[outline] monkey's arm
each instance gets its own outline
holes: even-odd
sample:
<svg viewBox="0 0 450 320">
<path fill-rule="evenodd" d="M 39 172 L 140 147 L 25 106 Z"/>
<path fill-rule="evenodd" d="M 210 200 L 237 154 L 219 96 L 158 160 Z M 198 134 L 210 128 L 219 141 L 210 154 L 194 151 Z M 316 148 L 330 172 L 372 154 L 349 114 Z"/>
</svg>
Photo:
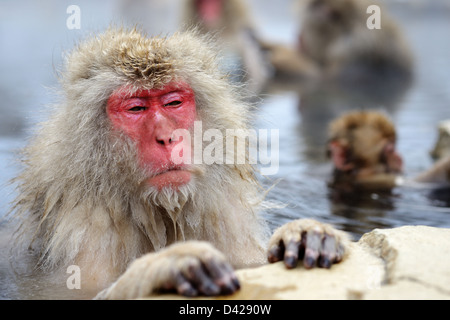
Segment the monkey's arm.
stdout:
<svg viewBox="0 0 450 320">
<path fill-rule="evenodd" d="M 417 176 L 414 180 L 415 182 L 428 183 L 450 183 L 450 156 L 440 160 L 434 164 L 431 168 Z"/>
<path fill-rule="evenodd" d="M 240 288 L 239 282 L 232 268 L 221 253 L 208 243 L 199 241 L 189 241 L 175 244 L 158 252 L 147 254 L 134 261 L 127 270 L 117 281 L 97 295 L 95 299 L 133 299 L 148 296 L 157 292 L 164 292 L 173 291 L 186 296 L 231 294 Z"/>
<path fill-rule="evenodd" d="M 330 268 L 332 264 L 340 262 L 346 254 L 349 243 L 349 237 L 345 232 L 335 229 L 329 225 L 321 223 L 311 219 L 300 219 L 288 223 L 282 226 L 275 231 L 269 243 L 269 248 L 268 261 L 272 263 L 283 260 L 287 268 L 291 269 L 296 267 L 298 260 L 302 260 L 305 267 L 309 269 L 317 265 L 324 268 Z"/>
</svg>

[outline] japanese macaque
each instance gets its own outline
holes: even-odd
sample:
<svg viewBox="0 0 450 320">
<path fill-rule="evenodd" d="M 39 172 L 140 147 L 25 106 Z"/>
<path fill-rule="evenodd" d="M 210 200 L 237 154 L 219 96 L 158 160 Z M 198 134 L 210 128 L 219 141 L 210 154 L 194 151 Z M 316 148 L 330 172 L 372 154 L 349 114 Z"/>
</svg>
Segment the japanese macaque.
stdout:
<svg viewBox="0 0 450 320">
<path fill-rule="evenodd" d="M 448 157 L 450 156 L 450 120 L 446 120 L 444 121 L 440 122 L 438 131 L 439 133 L 438 138 L 433 148 L 430 152 L 431 156 L 436 160 Z"/>
<path fill-rule="evenodd" d="M 240 0 L 185 0 L 185 13 L 184 22 L 187 24 L 193 24 L 197 26 L 202 33 L 218 32 L 225 37 L 234 37 L 235 35 L 243 30 L 247 30 L 253 33 L 254 31 L 253 23 L 250 17 L 249 10 L 244 1 Z"/>
<path fill-rule="evenodd" d="M 331 122 L 329 129 L 329 135 L 328 152 L 334 165 L 334 169 L 332 185 L 353 186 L 371 188 L 387 188 L 395 186 L 402 172 L 403 161 L 401 157 L 396 151 L 396 132 L 395 127 L 388 117 L 382 113 L 378 112 L 360 111 L 354 111 L 346 114 Z"/>
<path fill-rule="evenodd" d="M 421 174 L 415 179 L 417 182 L 428 183 L 433 183 L 450 184 L 450 120 L 444 120 L 439 125 L 439 135 L 437 140 L 433 148 L 430 152 L 430 154 L 436 162 L 430 169 Z"/>
<path fill-rule="evenodd" d="M 416 183 L 429 183 L 437 186 L 450 183 L 450 157 L 443 158 L 430 168 L 413 179 L 407 180 L 403 178 L 403 161 L 401 156 L 396 150 L 396 132 L 394 124 L 385 114 L 377 111 L 354 111 L 343 115 L 330 123 L 329 128 L 329 139 L 327 151 L 334 165 L 334 171 L 331 186 L 350 190 L 354 188 L 365 189 L 382 189 L 386 190 L 401 185 L 412 185 Z"/>
<path fill-rule="evenodd" d="M 52 117 L 42 125 L 36 136 L 24 150 L 24 169 L 16 181 L 19 194 L 15 202 L 15 214 L 23 220 L 19 229 L 22 242 L 33 250 L 40 270 L 52 274 L 73 264 L 81 268 L 81 290 L 91 289 L 99 299 L 139 298 L 160 292 L 174 291 L 186 296 L 231 294 L 240 288 L 233 268 L 250 267 L 281 260 L 292 269 L 301 258 L 306 267 L 328 267 L 342 259 L 347 251 L 347 234 L 312 220 L 295 220 L 279 228 L 270 240 L 267 225 L 258 214 L 264 200 L 253 166 L 249 164 L 197 163 L 191 159 L 197 146 L 179 132 L 193 131 L 194 122 L 201 121 L 203 130 L 212 129 L 222 132 L 224 141 L 229 137 L 228 129 L 249 130 L 250 106 L 243 101 L 238 91 L 221 72 L 216 60 L 217 50 L 210 42 L 194 32 L 177 33 L 165 38 L 147 37 L 135 29 L 131 30 L 111 28 L 105 32 L 81 43 L 67 58 L 61 79 L 63 92 L 62 101 L 54 107 Z"/>
<path fill-rule="evenodd" d="M 392 77 L 404 79 L 408 79 L 412 76 L 413 60 L 410 50 L 399 28 L 383 7 L 377 5 L 380 10 L 379 15 L 373 17 L 373 21 L 370 14 L 378 14 L 368 12 L 368 8 L 375 3 L 365 0 L 307 0 L 304 5 L 299 43 L 299 48 L 302 55 L 312 60 L 319 66 L 326 77 L 337 78 L 344 80 L 359 81 L 369 79 L 382 81 L 387 77 Z M 379 23 L 378 28 L 368 28 L 368 20 L 377 22 L 376 18 Z"/>
<path fill-rule="evenodd" d="M 273 68 L 273 78 L 276 80 L 303 80 L 312 81 L 319 80 L 321 75 L 321 70 L 312 60 L 299 53 L 297 49 L 291 46 L 279 43 L 261 42 L 261 47 L 263 48 L 270 63 Z M 299 83 L 295 83 L 296 87 Z"/>
<path fill-rule="evenodd" d="M 242 80 L 247 83 L 253 91 L 259 91 L 265 84 L 267 80 L 271 77 L 272 67 L 265 54 L 262 41 L 259 36 L 249 10 L 245 2 L 241 0 L 185 0 L 184 14 L 182 18 L 182 24 L 184 28 L 190 28 L 194 25 L 201 32 L 205 34 L 213 34 L 221 45 L 225 63 L 230 72 L 238 81 Z"/>
</svg>

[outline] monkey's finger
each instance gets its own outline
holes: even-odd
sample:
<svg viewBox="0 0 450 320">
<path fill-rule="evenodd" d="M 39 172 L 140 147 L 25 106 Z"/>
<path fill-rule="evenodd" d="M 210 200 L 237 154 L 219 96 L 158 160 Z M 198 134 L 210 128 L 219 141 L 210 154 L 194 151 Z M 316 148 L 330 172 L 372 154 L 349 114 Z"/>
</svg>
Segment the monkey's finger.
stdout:
<svg viewBox="0 0 450 320">
<path fill-rule="evenodd" d="M 205 268 L 212 278 L 215 284 L 219 286 L 222 294 L 232 294 L 240 288 L 240 284 L 231 266 L 226 262 L 221 262 L 213 260 L 209 260 L 204 262 L 204 266 Z"/>
<path fill-rule="evenodd" d="M 200 293 L 209 296 L 218 295 L 220 292 L 220 287 L 212 281 L 208 275 L 203 268 L 201 263 L 196 264 L 191 264 L 188 268 L 188 273 L 187 277 Z"/>
<path fill-rule="evenodd" d="M 326 268 L 330 268 L 335 260 L 336 260 L 337 248 L 336 238 L 335 237 L 331 235 L 325 234 L 325 235 L 322 241 L 321 250 L 319 260 L 319 267 Z"/>
<path fill-rule="evenodd" d="M 202 262 L 204 267 L 210 275 L 213 280 L 217 282 L 222 282 L 220 281 L 224 279 L 226 272 L 221 266 L 221 264 L 217 259 L 211 258 L 210 259 L 206 259 Z"/>
<path fill-rule="evenodd" d="M 269 249 L 268 254 L 268 259 L 269 263 L 274 263 L 283 260 L 284 254 L 285 249 L 284 244 L 281 240 L 279 243 L 279 244 L 273 246 Z"/>
<path fill-rule="evenodd" d="M 290 240 L 286 246 L 286 249 L 284 255 L 284 263 L 286 267 L 286 268 L 291 269 L 296 267 L 298 262 L 300 246 L 302 241 Z"/>
<path fill-rule="evenodd" d="M 192 285 L 182 274 L 178 272 L 175 276 L 174 279 L 175 287 L 177 291 L 180 295 L 188 296 L 189 297 L 193 297 L 198 295 L 198 292 Z"/>
<path fill-rule="evenodd" d="M 314 267 L 315 266 L 320 254 L 320 251 L 322 239 L 322 235 L 321 233 L 316 231 L 317 230 L 311 230 L 313 231 L 308 231 L 306 235 L 305 253 L 303 261 L 305 268 L 309 269 Z"/>
<path fill-rule="evenodd" d="M 223 266 L 227 273 L 230 279 L 230 283 L 232 284 L 235 289 L 235 291 L 240 289 L 240 283 L 233 268 L 227 263 L 226 262 Z"/>
</svg>

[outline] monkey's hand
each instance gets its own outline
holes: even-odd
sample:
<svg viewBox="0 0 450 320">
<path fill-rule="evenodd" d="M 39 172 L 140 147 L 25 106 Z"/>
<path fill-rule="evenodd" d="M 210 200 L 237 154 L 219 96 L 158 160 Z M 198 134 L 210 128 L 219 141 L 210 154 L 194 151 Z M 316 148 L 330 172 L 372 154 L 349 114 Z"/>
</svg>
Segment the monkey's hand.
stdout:
<svg viewBox="0 0 450 320">
<path fill-rule="evenodd" d="M 308 269 L 317 266 L 324 268 L 330 268 L 333 263 L 338 263 L 343 259 L 350 240 L 348 235 L 344 232 L 333 228 L 332 226 L 309 219 L 301 219 L 287 223 L 276 230 L 270 240 L 268 258 L 269 262 L 272 263 L 283 260 L 285 265 L 289 269 L 297 267 L 298 260 L 303 260 L 303 265 Z"/>
<path fill-rule="evenodd" d="M 225 259 L 224 255 L 207 242 L 189 241 L 172 245 L 158 252 L 147 254 L 134 261 L 123 275 L 112 285 L 98 294 L 96 299 L 131 299 L 148 296 L 154 293 L 174 291 L 186 296 L 194 296 L 201 295 L 212 296 L 233 293 L 239 289 L 240 285 L 232 267 Z"/>
</svg>

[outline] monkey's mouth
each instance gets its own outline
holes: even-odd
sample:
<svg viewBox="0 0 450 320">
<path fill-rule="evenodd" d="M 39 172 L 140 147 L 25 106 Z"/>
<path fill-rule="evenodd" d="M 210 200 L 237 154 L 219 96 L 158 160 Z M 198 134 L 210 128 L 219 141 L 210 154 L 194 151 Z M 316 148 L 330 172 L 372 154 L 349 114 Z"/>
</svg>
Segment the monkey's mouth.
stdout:
<svg viewBox="0 0 450 320">
<path fill-rule="evenodd" d="M 149 178 L 147 179 L 147 183 L 156 188 L 160 190 L 164 188 L 169 188 L 173 189 L 177 191 L 179 187 L 180 187 L 189 183 L 191 179 L 191 172 L 188 167 L 184 166 L 171 166 L 155 173 Z"/>
<path fill-rule="evenodd" d="M 158 170 L 153 170 L 151 177 L 155 177 L 159 175 L 165 174 L 170 172 L 185 171 L 189 171 L 189 168 L 185 165 L 170 165 L 162 167 Z"/>
</svg>

